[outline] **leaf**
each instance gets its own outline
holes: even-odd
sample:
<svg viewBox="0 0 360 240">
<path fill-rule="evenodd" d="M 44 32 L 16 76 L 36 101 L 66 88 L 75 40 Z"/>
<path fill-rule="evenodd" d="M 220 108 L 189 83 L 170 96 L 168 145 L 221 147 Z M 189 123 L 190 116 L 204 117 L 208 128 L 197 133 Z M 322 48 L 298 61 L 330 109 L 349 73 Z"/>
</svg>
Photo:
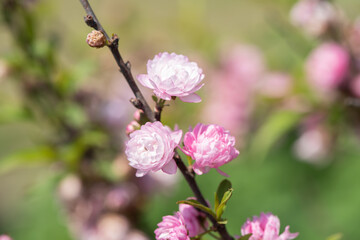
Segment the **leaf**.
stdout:
<svg viewBox="0 0 360 240">
<path fill-rule="evenodd" d="M 0 160 L 0 174 L 8 171 L 15 168 L 25 165 L 39 164 L 48 163 L 54 161 L 56 158 L 56 154 L 53 148 L 52 148 L 48 146 L 37 146 L 37 147 L 17 152 L 6 157 Z"/>
<path fill-rule="evenodd" d="M 190 205 L 207 213 L 211 215 L 215 218 L 216 218 L 216 214 L 209 208 L 205 206 L 199 202 L 195 200 L 191 200 L 193 199 L 189 200 L 182 200 L 177 202 L 177 204 L 186 204 Z"/>
<path fill-rule="evenodd" d="M 338 240 L 342 239 L 343 235 L 342 233 L 338 233 L 334 234 L 330 236 L 327 238 L 325 239 L 328 240 Z"/>
<path fill-rule="evenodd" d="M 225 192 L 221 201 L 217 209 L 216 210 L 216 219 L 219 220 L 220 220 L 223 213 L 225 209 L 227 203 L 231 197 L 232 195 L 233 190 L 231 187 L 229 190 Z"/>
<path fill-rule="evenodd" d="M 153 95 L 152 94 L 152 98 L 154 102 L 158 102 L 158 100 L 157 96 Z"/>
<path fill-rule="evenodd" d="M 244 235 L 237 239 L 240 240 L 249 240 L 250 236 L 251 238 L 252 233 Z"/>
<path fill-rule="evenodd" d="M 230 181 L 226 179 L 224 179 L 219 185 L 215 194 L 215 211 L 217 211 L 217 209 L 220 203 L 220 199 L 222 199 L 225 192 L 232 188 L 232 185 Z"/>
<path fill-rule="evenodd" d="M 220 221 L 217 222 L 220 224 L 227 224 L 228 222 L 228 220 L 224 219 Z"/>
</svg>

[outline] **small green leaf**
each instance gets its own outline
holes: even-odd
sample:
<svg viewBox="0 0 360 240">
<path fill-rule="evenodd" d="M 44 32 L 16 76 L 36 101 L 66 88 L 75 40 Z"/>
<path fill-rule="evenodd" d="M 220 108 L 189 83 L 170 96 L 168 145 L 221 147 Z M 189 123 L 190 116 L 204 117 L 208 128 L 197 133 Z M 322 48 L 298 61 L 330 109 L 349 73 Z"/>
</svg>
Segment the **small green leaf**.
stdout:
<svg viewBox="0 0 360 240">
<path fill-rule="evenodd" d="M 177 202 L 177 204 L 186 204 L 190 205 L 207 213 L 211 215 L 215 218 L 216 218 L 216 214 L 209 208 L 205 206 L 199 202 L 195 200 L 191 200 L 193 199 L 189 200 L 182 200 Z"/>
<path fill-rule="evenodd" d="M 223 197 L 225 192 L 232 188 L 232 185 L 230 181 L 226 179 L 224 179 L 219 185 L 217 191 L 215 195 L 215 211 L 217 211 L 217 209 L 220 203 L 220 201 Z"/>
<path fill-rule="evenodd" d="M 225 192 L 221 201 L 217 209 L 216 210 L 216 219 L 220 220 L 223 213 L 226 207 L 227 202 L 228 202 L 232 195 L 233 190 L 231 187 L 229 190 Z"/>
<path fill-rule="evenodd" d="M 251 238 L 252 233 L 248 234 L 242 236 L 237 240 L 249 240 L 250 236 Z"/>
<path fill-rule="evenodd" d="M 158 100 L 158 98 L 154 95 L 153 94 L 152 98 L 154 102 L 157 102 Z"/>
</svg>

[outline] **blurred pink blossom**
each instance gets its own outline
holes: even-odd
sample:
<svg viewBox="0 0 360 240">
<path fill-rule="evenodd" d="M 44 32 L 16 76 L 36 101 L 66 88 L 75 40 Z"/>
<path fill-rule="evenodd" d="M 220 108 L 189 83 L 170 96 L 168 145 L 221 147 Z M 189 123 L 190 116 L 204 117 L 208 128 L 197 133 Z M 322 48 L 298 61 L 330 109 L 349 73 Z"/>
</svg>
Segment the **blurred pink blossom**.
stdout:
<svg viewBox="0 0 360 240">
<path fill-rule="evenodd" d="M 195 236 L 200 234 L 206 230 L 207 225 L 205 220 L 206 216 L 205 214 L 199 211 L 192 206 L 187 204 L 179 204 L 179 210 L 183 217 L 184 217 L 186 228 L 188 229 L 190 238 L 191 237 L 195 237 Z M 196 199 L 194 198 L 189 198 L 192 199 Z"/>
<path fill-rule="evenodd" d="M 205 114 L 203 114 L 203 121 L 210 123 L 220 124 L 233 133 L 236 137 L 242 137 L 247 131 L 253 106 L 254 91 L 257 84 L 264 71 L 264 62 L 261 52 L 255 47 L 243 45 L 239 45 L 232 48 L 223 55 L 220 69 L 218 72 L 214 73 L 210 90 L 208 103 L 205 109 Z"/>
<path fill-rule="evenodd" d="M 239 152 L 235 147 L 235 137 L 231 136 L 229 132 L 222 127 L 214 124 L 208 125 L 200 124 L 200 123 L 196 125 L 194 129 L 186 133 L 184 137 L 184 153 L 192 157 L 195 162 L 193 166 L 194 171 L 198 174 L 201 175 L 208 172 L 211 168 L 215 168 L 222 174 L 224 174 L 218 170 L 219 167 L 231 161 L 238 156 Z"/>
<path fill-rule="evenodd" d="M 292 24 L 303 29 L 307 34 L 314 36 L 318 36 L 325 33 L 330 25 L 336 18 L 336 12 L 333 6 L 329 2 L 321 0 L 299 0 L 293 7 L 290 13 L 290 17 Z"/>
<path fill-rule="evenodd" d="M 284 97 L 289 94 L 290 91 L 292 86 L 292 80 L 291 76 L 285 73 L 279 72 L 272 72 L 265 74 L 265 75 L 260 82 L 259 87 L 259 92 L 263 95 L 272 98 L 280 98 Z"/>
<path fill-rule="evenodd" d="M 13 240 L 7 235 L 0 235 L 0 240 Z"/>
<path fill-rule="evenodd" d="M 186 228 L 184 219 L 180 212 L 176 212 L 174 216 L 164 216 L 162 220 L 163 221 L 158 224 L 158 228 L 155 230 L 156 240 L 190 240 L 190 238 L 187 233 L 188 231 Z"/>
<path fill-rule="evenodd" d="M 198 91 L 204 84 L 202 82 L 204 75 L 201 68 L 194 62 L 190 62 L 186 56 L 166 52 L 162 53 L 158 53 L 153 60 L 149 60 L 147 64 L 147 74 L 142 74 L 137 77 L 140 83 L 144 86 L 154 90 L 154 94 L 162 99 L 169 100 L 173 97 L 178 97 L 185 102 L 200 102 L 201 98 L 194 92 Z"/>
<path fill-rule="evenodd" d="M 148 122 L 138 130 L 130 134 L 130 140 L 127 142 L 125 154 L 126 154 L 129 162 L 129 165 L 137 169 L 136 176 L 141 177 L 145 175 L 150 171 L 157 171 L 161 170 L 169 174 L 175 174 L 177 169 L 176 163 L 173 159 L 174 154 L 174 150 L 180 142 L 182 135 L 182 130 L 172 131 L 168 126 L 163 126 L 161 122 L 153 122 L 155 123 Z"/>
<path fill-rule="evenodd" d="M 320 92 L 327 92 L 334 89 L 340 85 L 344 81 L 349 69 L 349 55 L 345 49 L 342 46 L 335 43 L 324 43 L 317 47 L 310 55 L 307 60 L 306 65 L 306 70 L 308 79 L 313 86 Z"/>
<path fill-rule="evenodd" d="M 254 216 L 252 222 L 249 218 L 242 227 L 241 232 L 242 235 L 252 234 L 249 240 L 286 240 L 295 239 L 298 235 L 298 233 L 290 233 L 289 230 L 290 226 L 286 226 L 285 231 L 280 236 L 280 221 L 278 217 L 270 213 L 260 213 L 260 217 Z"/>
</svg>

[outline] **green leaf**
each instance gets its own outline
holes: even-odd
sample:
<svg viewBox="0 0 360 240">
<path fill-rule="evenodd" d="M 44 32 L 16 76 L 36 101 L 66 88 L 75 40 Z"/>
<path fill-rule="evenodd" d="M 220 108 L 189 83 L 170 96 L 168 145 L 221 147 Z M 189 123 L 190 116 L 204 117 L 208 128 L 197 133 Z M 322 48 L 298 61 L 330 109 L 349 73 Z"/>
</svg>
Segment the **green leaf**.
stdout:
<svg viewBox="0 0 360 240">
<path fill-rule="evenodd" d="M 211 215 L 215 218 L 216 218 L 216 214 L 209 208 L 205 206 L 199 202 L 195 200 L 191 200 L 193 199 L 189 200 L 182 200 L 177 202 L 177 204 L 186 204 L 190 205 L 207 213 Z"/>
<path fill-rule="evenodd" d="M 229 190 L 225 192 L 221 201 L 217 209 L 216 210 L 216 219 L 219 220 L 220 220 L 223 213 L 226 207 L 227 202 L 228 202 L 232 195 L 233 190 L 231 187 Z"/>
<path fill-rule="evenodd" d="M 37 147 L 18 152 L 15 153 L 4 158 L 0 160 L 0 174 L 21 166 L 26 165 L 40 164 L 49 163 L 55 160 L 56 160 L 56 154 L 53 148 L 52 148 L 48 146 L 37 146 Z"/>
<path fill-rule="evenodd" d="M 154 95 L 153 94 L 152 98 L 154 102 L 157 102 L 158 100 L 158 98 Z"/>
<path fill-rule="evenodd" d="M 249 234 L 247 234 L 242 236 L 237 240 L 247 240 L 251 237 L 252 233 L 251 233 Z"/>
<path fill-rule="evenodd" d="M 228 222 L 229 221 L 225 219 L 221 219 L 223 220 L 217 222 L 220 224 L 227 224 Z"/>
<path fill-rule="evenodd" d="M 342 233 L 338 233 L 334 234 L 330 236 L 327 238 L 325 239 L 328 240 L 338 240 L 342 239 L 343 235 Z"/>
<path fill-rule="evenodd" d="M 215 211 L 217 211 L 217 209 L 220 203 L 220 201 L 223 197 L 225 192 L 232 188 L 232 185 L 230 181 L 226 179 L 224 179 L 219 185 L 215 194 Z"/>
</svg>

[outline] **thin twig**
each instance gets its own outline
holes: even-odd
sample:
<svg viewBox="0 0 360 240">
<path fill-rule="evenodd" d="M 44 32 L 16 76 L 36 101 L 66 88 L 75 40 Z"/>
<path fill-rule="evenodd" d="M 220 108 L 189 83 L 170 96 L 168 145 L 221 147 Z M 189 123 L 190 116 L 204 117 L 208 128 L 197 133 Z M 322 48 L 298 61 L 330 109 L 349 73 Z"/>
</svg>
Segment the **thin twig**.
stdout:
<svg viewBox="0 0 360 240">
<path fill-rule="evenodd" d="M 111 39 L 98 20 L 88 1 L 86 0 L 80 0 L 81 3 L 87 14 L 85 18 L 86 23 L 91 27 L 102 32 L 105 36 L 108 42 L 108 46 L 111 51 L 116 62 L 127 82 L 134 94 L 136 98 L 140 101 L 142 105 L 142 109 L 149 120 L 153 122 L 156 120 L 154 115 L 150 107 L 146 101 L 140 90 L 135 82 L 131 72 L 130 64 L 124 62 L 122 57 L 118 49 L 118 37 L 114 34 Z"/>
<path fill-rule="evenodd" d="M 88 15 L 85 19 L 86 23 L 91 27 L 97 30 L 102 31 L 110 44 L 108 45 L 122 73 L 130 86 L 136 97 L 132 102 L 137 100 L 141 102 L 142 106 L 138 105 L 139 108 L 142 107 L 144 112 L 151 122 L 160 121 L 161 113 L 163 105 L 156 114 L 151 110 L 149 106 L 135 82 L 132 76 L 129 64 L 125 64 L 122 58 L 118 49 L 118 39 L 116 35 L 115 35 L 110 39 L 106 32 L 102 27 L 100 23 L 96 17 L 88 1 L 89 0 L 80 0 L 80 1 Z M 187 168 L 180 157 L 176 152 L 174 158 L 174 159 L 178 167 L 182 173 L 195 196 L 198 201 L 204 205 L 209 206 L 205 199 L 200 190 L 195 180 L 194 174 L 190 171 Z M 213 224 L 214 228 L 221 235 L 221 239 L 226 240 L 234 240 L 228 233 L 224 224 L 219 224 L 215 218 L 208 213 L 207 216 Z"/>
</svg>

